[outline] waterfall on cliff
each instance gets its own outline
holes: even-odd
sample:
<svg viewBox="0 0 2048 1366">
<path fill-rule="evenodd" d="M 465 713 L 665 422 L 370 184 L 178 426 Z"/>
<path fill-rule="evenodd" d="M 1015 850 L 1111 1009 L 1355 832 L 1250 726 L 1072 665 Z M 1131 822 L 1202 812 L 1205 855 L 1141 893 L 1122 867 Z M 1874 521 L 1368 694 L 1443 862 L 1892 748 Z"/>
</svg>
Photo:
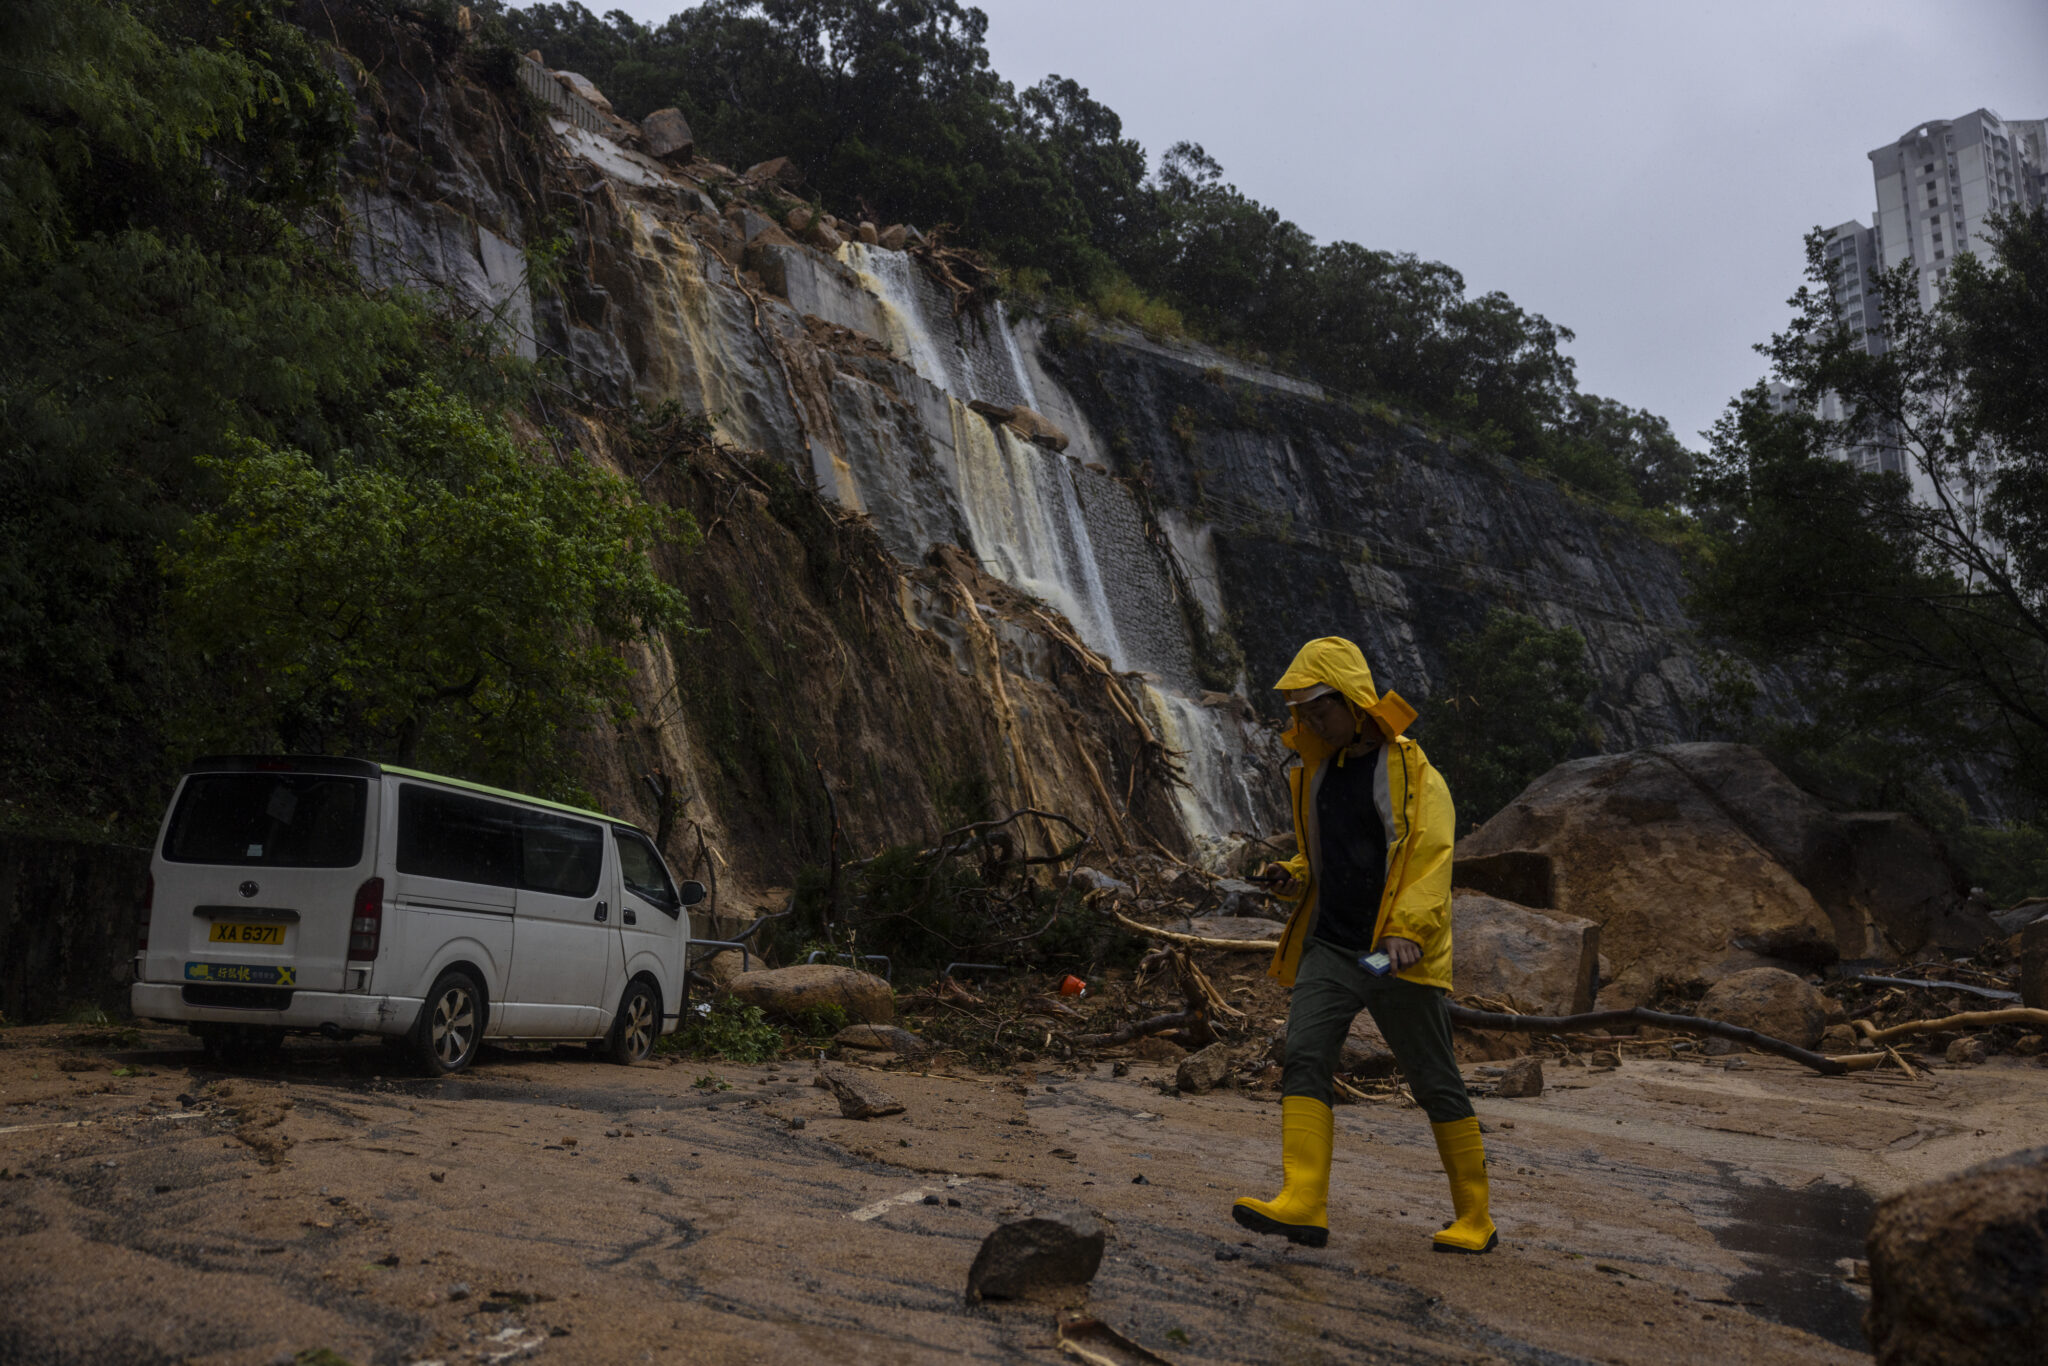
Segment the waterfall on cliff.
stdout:
<svg viewBox="0 0 2048 1366">
<path fill-rule="evenodd" d="M 994 574 L 1014 586 L 1048 602 L 1065 614 L 1090 646 L 1121 666 L 1123 651 L 1090 535 L 1065 458 L 1021 439 L 951 397 L 955 451 L 962 506 L 975 553 Z"/>
</svg>

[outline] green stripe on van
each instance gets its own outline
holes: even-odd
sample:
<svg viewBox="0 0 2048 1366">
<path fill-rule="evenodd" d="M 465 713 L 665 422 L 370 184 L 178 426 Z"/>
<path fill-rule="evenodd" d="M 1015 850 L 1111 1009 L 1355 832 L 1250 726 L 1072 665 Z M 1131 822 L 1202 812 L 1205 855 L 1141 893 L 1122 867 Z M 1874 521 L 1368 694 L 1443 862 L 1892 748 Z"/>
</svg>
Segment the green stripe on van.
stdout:
<svg viewBox="0 0 2048 1366">
<path fill-rule="evenodd" d="M 382 772 L 403 777 L 425 780 L 458 788 L 558 810 L 577 815 L 638 828 L 636 823 L 592 810 L 477 783 L 436 774 L 385 764 L 379 766 Z"/>
</svg>

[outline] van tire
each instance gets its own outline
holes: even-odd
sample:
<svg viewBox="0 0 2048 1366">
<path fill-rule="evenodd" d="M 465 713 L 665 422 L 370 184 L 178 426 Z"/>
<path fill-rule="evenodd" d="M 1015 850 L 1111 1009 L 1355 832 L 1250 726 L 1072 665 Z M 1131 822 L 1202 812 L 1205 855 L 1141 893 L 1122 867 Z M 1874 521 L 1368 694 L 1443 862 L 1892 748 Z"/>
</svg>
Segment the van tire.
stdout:
<svg viewBox="0 0 2048 1366">
<path fill-rule="evenodd" d="M 448 969 L 438 977 L 423 1004 L 412 1034 L 412 1049 L 417 1060 L 430 1075 L 445 1075 L 465 1069 L 479 1052 L 486 1016 L 486 1007 L 482 988 L 471 974 L 461 969 Z"/>
<path fill-rule="evenodd" d="M 636 979 L 627 985 L 604 1047 L 605 1055 L 613 1062 L 627 1065 L 645 1060 L 652 1052 L 660 1033 L 660 998 L 654 987 L 644 979 Z"/>
</svg>

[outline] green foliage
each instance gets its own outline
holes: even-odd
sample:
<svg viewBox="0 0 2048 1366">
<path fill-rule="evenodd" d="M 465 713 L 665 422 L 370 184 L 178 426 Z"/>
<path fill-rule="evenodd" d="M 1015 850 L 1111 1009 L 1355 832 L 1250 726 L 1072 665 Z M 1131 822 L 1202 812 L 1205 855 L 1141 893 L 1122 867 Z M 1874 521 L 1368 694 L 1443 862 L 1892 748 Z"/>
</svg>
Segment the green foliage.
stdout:
<svg viewBox="0 0 2048 1366">
<path fill-rule="evenodd" d="M 538 791 L 564 782 L 566 750 L 580 719 L 598 713 L 623 721 L 630 670 L 615 643 L 685 626 L 685 602 L 653 572 L 648 550 L 694 536 L 686 515 L 657 511 L 621 480 L 581 459 L 558 460 L 525 452 L 463 400 L 428 384 L 395 393 L 369 423 L 378 456 L 344 452 L 323 467 L 302 451 L 243 441 L 232 456 L 200 460 L 223 486 L 220 506 L 193 519 L 168 558 L 175 636 L 218 666 L 226 687 L 185 719 L 201 748 L 359 753 L 477 775 Z"/>
<path fill-rule="evenodd" d="M 679 1029 L 661 1038 L 661 1050 L 699 1058 L 718 1058 L 735 1063 L 759 1063 L 779 1056 L 783 1047 L 782 1031 L 767 1021 L 761 1008 L 726 998 L 715 1003 L 706 1011 L 687 1013 Z"/>
<path fill-rule="evenodd" d="M 1586 704 L 1595 683 L 1586 665 L 1584 638 L 1572 628 L 1546 628 L 1536 618 L 1495 607 L 1479 631 L 1459 638 L 1450 648 L 1450 692 L 1428 724 L 1427 747 L 1432 762 L 1445 777 L 1465 829 L 1481 824 L 1510 802 L 1527 784 L 1565 758 L 1587 733 Z"/>
<path fill-rule="evenodd" d="M 1961 821 L 1945 833 L 1953 854 L 1970 875 L 1973 885 L 1981 886 L 1994 906 L 2004 907 L 2031 896 L 2048 895 L 2048 826 L 2031 822 L 1978 823 Z"/>
<path fill-rule="evenodd" d="M 1723 544 L 1697 567 L 1693 605 L 1704 626 L 1760 662 L 1793 667 L 1809 717 L 1798 742 L 1808 754 L 1877 749 L 1891 757 L 1860 760 L 1908 783 L 1924 779 L 1927 762 L 1963 755 L 1989 757 L 2033 802 L 2048 802 L 2048 512 L 2048 441 L 2031 399 L 2048 388 L 2048 213 L 2003 219 L 1992 233 L 1990 263 L 1960 258 L 1942 304 L 1923 312 L 1910 270 L 1896 271 L 1878 281 L 1886 347 L 1873 356 L 1837 320 L 1823 233 L 1809 237 L 1809 284 L 1796 295 L 1794 323 L 1763 348 L 1793 395 L 1788 406 L 1758 387 L 1736 399 L 1717 426 L 1696 499 L 1705 520 Z M 1908 460 L 1928 497 L 1916 498 L 1900 474 L 1863 474 L 1831 453 L 1858 445 L 1885 447 Z M 1841 396 L 1848 416 L 1831 422 L 1810 415 L 1824 392 Z"/>
<path fill-rule="evenodd" d="M 828 1003 L 807 1008 L 797 1013 L 791 1023 L 802 1038 L 813 1041 L 830 1039 L 848 1026 L 848 1017 L 843 1007 Z"/>
</svg>

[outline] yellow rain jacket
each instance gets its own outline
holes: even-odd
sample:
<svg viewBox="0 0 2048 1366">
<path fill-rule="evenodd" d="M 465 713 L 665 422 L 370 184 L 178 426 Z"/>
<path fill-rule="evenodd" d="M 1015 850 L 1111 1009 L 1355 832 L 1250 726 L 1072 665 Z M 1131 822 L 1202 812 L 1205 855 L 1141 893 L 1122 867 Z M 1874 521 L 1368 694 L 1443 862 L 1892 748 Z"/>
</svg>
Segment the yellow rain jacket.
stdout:
<svg viewBox="0 0 2048 1366">
<path fill-rule="evenodd" d="M 1387 875 L 1373 940 L 1393 935 L 1421 945 L 1421 960 L 1397 975 L 1407 981 L 1450 989 L 1452 981 L 1451 887 L 1455 810 L 1446 785 L 1416 742 L 1401 735 L 1417 714 L 1397 693 L 1377 694 L 1365 657 L 1351 641 L 1327 636 L 1306 643 L 1275 687 L 1284 691 L 1324 684 L 1334 687 L 1375 722 L 1386 743 L 1348 762 L 1377 762 L 1375 796 L 1389 839 L 1386 856 Z M 1283 743 L 1301 757 L 1287 768 L 1298 854 L 1283 865 L 1306 888 L 1281 937 L 1268 974 L 1291 986 L 1304 947 L 1313 929 L 1318 890 L 1315 869 L 1314 797 L 1326 764 L 1340 755 L 1298 719 L 1283 737 Z"/>
</svg>

